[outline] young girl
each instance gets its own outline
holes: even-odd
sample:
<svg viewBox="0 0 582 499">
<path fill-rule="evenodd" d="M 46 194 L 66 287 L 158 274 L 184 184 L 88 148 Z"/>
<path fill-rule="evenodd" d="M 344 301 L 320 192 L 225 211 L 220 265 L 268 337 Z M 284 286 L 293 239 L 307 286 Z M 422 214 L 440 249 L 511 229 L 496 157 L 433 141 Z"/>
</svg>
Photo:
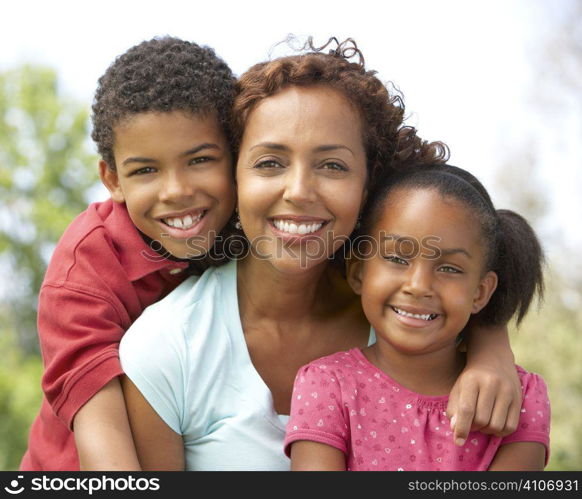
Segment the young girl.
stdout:
<svg viewBox="0 0 582 499">
<path fill-rule="evenodd" d="M 465 355 L 457 347 L 459 336 L 471 318 L 485 325 L 501 324 L 517 314 L 517 322 L 523 318 L 536 292 L 543 291 L 542 251 L 534 232 L 524 219 L 511 211 L 495 210 L 485 189 L 474 177 L 461 169 L 439 165 L 413 169 L 392 175 L 370 198 L 362 229 L 367 239 L 355 247 L 360 257 L 348 267 L 348 282 L 361 297 L 364 312 L 375 330 L 378 342 L 364 349 L 354 349 L 321 358 L 300 369 L 296 377 L 284 451 L 291 456 L 293 470 L 542 470 L 548 458 L 550 407 L 544 380 L 516 366 L 523 388 L 523 404 L 517 431 L 504 439 L 472 431 L 465 442 L 454 442 L 451 424 L 446 418 L 447 395 L 465 364 Z M 495 406 L 492 418 L 502 409 Z"/>
</svg>

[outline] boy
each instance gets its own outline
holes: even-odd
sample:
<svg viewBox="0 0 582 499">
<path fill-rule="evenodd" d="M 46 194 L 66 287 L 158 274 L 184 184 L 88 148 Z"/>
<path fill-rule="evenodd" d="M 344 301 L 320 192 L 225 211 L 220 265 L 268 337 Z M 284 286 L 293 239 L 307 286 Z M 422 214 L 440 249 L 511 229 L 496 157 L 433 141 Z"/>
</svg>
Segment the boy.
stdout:
<svg viewBox="0 0 582 499">
<path fill-rule="evenodd" d="M 168 293 L 193 270 L 187 259 L 205 254 L 213 245 L 216 237 L 231 217 L 235 198 L 229 142 L 228 120 L 236 81 L 227 65 L 209 48 L 168 37 L 140 43 L 116 59 L 100 79 L 93 105 L 93 137 L 102 159 L 99 163 L 100 177 L 112 195 L 110 200 L 90 205 L 65 231 L 51 259 L 39 296 L 38 328 L 45 370 L 42 381 L 44 396 L 41 409 L 31 428 L 29 446 L 21 464 L 20 470 L 140 470 L 118 377 L 123 374 L 118 357 L 118 341 L 143 309 Z"/>
</svg>

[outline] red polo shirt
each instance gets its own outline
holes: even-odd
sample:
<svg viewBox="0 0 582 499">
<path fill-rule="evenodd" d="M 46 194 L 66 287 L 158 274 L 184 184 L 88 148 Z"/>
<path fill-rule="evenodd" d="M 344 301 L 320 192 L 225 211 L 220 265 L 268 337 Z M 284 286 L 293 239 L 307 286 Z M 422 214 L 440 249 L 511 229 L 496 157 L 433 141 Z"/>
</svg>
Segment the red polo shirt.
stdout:
<svg viewBox="0 0 582 499">
<path fill-rule="evenodd" d="M 89 399 L 111 380 L 122 373 L 118 355 L 119 342 L 123 334 L 146 307 L 157 301 L 179 284 L 185 276 L 188 263 L 166 259 L 149 248 L 132 222 L 124 205 L 109 201 L 93 204 L 73 221 L 61 238 L 50 261 L 39 296 L 38 329 L 45 371 L 42 380 L 44 396 L 40 411 L 31 428 L 28 449 L 21 463 L 20 470 L 79 470 L 79 461 L 71 428 L 74 415 Z"/>
</svg>

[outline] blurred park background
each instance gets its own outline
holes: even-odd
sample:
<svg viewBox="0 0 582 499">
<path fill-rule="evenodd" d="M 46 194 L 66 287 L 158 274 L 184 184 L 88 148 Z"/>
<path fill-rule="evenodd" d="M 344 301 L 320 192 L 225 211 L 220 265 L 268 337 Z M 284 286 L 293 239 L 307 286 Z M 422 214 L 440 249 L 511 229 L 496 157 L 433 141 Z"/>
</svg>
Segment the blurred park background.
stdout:
<svg viewBox="0 0 582 499">
<path fill-rule="evenodd" d="M 0 329 L 0 470 L 15 470 L 25 449 L 29 426 L 40 405 L 40 380 L 42 368 L 35 325 L 37 296 L 48 261 L 63 229 L 90 202 L 107 198 L 97 179 L 97 158 L 90 137 L 89 110 L 97 79 L 114 58 L 132 45 L 158 35 L 169 34 L 214 47 L 238 75 L 255 62 L 279 55 L 286 46 L 275 46 L 290 33 L 315 36 L 317 43 L 331 36 L 355 38 L 365 55 L 367 65 L 403 91 L 409 121 L 425 139 L 446 141 L 452 150 L 451 163 L 472 171 L 485 183 L 498 207 L 514 209 L 525 215 L 538 231 L 548 255 L 546 301 L 526 319 L 518 332 L 512 327 L 512 344 L 518 364 L 545 377 L 553 406 L 549 470 L 582 470 L 582 195 L 582 0 L 519 0 L 479 2 L 446 1 L 324 2 L 295 1 L 285 4 L 256 1 L 201 6 L 199 2 L 102 2 L 85 11 L 84 2 L 37 2 L 24 0 L 3 6 L 0 39 Z"/>
</svg>

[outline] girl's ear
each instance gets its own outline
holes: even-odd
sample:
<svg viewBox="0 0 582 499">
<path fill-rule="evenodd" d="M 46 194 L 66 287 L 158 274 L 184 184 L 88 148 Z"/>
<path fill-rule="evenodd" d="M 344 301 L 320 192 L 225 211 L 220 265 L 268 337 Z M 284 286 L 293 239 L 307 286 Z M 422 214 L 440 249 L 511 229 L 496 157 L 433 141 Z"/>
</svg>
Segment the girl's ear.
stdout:
<svg viewBox="0 0 582 499">
<path fill-rule="evenodd" d="M 354 256 L 353 256 L 347 260 L 346 278 L 349 284 L 356 294 L 360 295 L 362 287 L 362 278 L 364 262 L 360 259 Z"/>
<path fill-rule="evenodd" d="M 100 177 L 102 182 L 109 191 L 113 200 L 118 203 L 123 203 L 125 200 L 123 192 L 120 186 L 118 174 L 116 170 L 110 168 L 104 160 L 99 160 L 99 171 Z"/>
<path fill-rule="evenodd" d="M 498 277 L 496 273 L 490 270 L 482 279 L 474 295 L 472 307 L 472 314 L 475 314 L 482 310 L 488 303 L 498 284 Z"/>
</svg>

